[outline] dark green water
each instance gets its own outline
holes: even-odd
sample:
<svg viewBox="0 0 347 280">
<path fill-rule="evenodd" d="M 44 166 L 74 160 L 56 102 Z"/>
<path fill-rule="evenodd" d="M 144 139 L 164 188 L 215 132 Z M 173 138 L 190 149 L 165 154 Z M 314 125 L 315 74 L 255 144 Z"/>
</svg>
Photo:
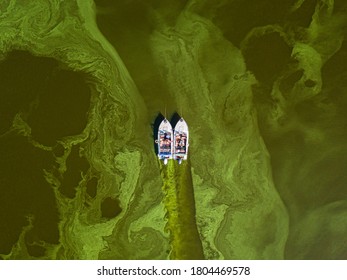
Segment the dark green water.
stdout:
<svg viewBox="0 0 347 280">
<path fill-rule="evenodd" d="M 167 259 L 173 250 L 172 237 L 166 230 L 169 216 L 159 164 L 153 146 L 154 119 L 166 109 L 168 119 L 175 111 L 184 116 L 190 129 L 189 164 L 185 171 L 177 172 L 188 187 L 181 202 L 181 220 L 192 234 L 185 240 L 191 244 L 178 246 L 183 257 L 195 245 L 198 252 L 194 257 L 210 259 L 347 259 L 347 179 L 345 171 L 347 167 L 347 46 L 346 42 L 347 8 L 345 1 L 303 0 L 224 0 L 218 1 L 196 0 L 185 1 L 157 0 L 85 0 L 51 1 L 13 1 L 14 9 L 4 0 L 1 8 L 0 37 L 0 259 L 7 259 Z"/>
<path fill-rule="evenodd" d="M 57 141 L 63 139 L 63 137 L 80 133 L 86 125 L 86 114 L 88 110 L 90 96 L 89 89 L 81 75 L 62 69 L 54 59 L 34 57 L 27 52 L 16 51 L 10 53 L 6 60 L 0 63 L 0 125 L 1 129 L 0 142 L 0 205 L 1 209 L 0 222 L 1 226 L 0 235 L 0 254 L 9 254 L 12 247 L 17 241 L 24 227 L 29 225 L 29 217 L 32 217 L 32 227 L 24 237 L 29 255 L 36 257 L 45 256 L 45 244 L 59 244 L 59 233 L 58 229 L 59 215 L 56 203 L 56 197 L 51 186 L 44 178 L 44 171 L 57 170 L 57 165 L 52 152 L 33 146 L 32 139 L 43 145 L 57 147 L 54 152 L 59 155 Z M 81 179 L 81 171 L 87 172 L 89 165 L 78 156 L 78 146 L 75 146 L 69 156 L 67 162 L 67 171 L 58 177 L 62 184 L 60 190 L 62 194 L 72 198 L 75 194 L 74 188 Z M 25 136 L 15 129 L 10 129 L 17 114 L 31 127 L 31 136 Z M 61 149 L 60 154 L 64 152 L 64 148 Z"/>
</svg>

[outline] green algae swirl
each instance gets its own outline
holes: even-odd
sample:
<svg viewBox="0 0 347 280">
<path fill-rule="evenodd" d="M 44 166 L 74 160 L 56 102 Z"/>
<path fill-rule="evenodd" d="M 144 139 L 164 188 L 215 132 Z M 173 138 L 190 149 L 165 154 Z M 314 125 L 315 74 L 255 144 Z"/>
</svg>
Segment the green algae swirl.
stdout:
<svg viewBox="0 0 347 280">
<path fill-rule="evenodd" d="M 32 1 L 2 0 L 0 4 L 0 259 L 346 259 L 347 214 L 346 167 L 347 46 L 346 42 L 347 6 L 343 0 L 255 0 L 217 1 L 195 0 L 162 1 L 124 0 L 38 0 Z M 165 107 L 169 116 L 177 112 L 183 115 L 190 128 L 189 160 L 180 165 L 171 160 L 166 167 L 159 162 L 153 148 L 153 121 Z"/>
</svg>

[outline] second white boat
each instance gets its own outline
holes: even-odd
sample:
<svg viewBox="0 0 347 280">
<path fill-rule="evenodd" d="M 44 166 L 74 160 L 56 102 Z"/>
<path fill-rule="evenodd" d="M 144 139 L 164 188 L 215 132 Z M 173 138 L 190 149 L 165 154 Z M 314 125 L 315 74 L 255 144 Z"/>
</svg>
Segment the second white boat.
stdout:
<svg viewBox="0 0 347 280">
<path fill-rule="evenodd" d="M 189 133 L 187 124 L 183 118 L 181 118 L 176 125 L 174 129 L 174 134 L 173 141 L 174 139 L 173 155 L 173 159 L 178 160 L 178 163 L 181 164 L 183 160 L 187 160 L 188 155 L 189 137 Z"/>
</svg>

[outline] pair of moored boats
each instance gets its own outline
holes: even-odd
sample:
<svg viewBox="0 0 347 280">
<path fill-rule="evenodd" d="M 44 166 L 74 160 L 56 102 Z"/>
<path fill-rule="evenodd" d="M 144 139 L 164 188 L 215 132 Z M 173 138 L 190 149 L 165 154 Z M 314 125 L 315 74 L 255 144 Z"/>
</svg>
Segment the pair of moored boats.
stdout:
<svg viewBox="0 0 347 280">
<path fill-rule="evenodd" d="M 155 141 L 158 145 L 158 158 L 164 162 L 166 165 L 169 159 L 178 160 L 178 163 L 181 164 L 183 160 L 187 160 L 188 148 L 189 144 L 188 143 L 189 136 L 187 124 L 183 118 L 179 120 L 174 129 L 172 127 L 169 121 L 165 118 L 161 123 L 158 130 L 158 139 Z"/>
</svg>

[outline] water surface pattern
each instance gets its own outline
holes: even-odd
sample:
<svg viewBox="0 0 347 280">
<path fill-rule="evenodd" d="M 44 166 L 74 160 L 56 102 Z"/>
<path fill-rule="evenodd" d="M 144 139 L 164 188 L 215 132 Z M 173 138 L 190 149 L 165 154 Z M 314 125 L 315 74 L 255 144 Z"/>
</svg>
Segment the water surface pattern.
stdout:
<svg viewBox="0 0 347 280">
<path fill-rule="evenodd" d="M 42 0 L 28 1 L 0 0 L 0 259 L 347 259 L 347 82 L 346 3 L 342 0 L 174 0 L 66 0 Z M 153 135 L 155 120 L 166 109 L 168 120 L 175 112 L 183 116 L 189 127 L 189 158 L 180 165 L 171 159 L 165 167 L 156 156 Z"/>
</svg>

